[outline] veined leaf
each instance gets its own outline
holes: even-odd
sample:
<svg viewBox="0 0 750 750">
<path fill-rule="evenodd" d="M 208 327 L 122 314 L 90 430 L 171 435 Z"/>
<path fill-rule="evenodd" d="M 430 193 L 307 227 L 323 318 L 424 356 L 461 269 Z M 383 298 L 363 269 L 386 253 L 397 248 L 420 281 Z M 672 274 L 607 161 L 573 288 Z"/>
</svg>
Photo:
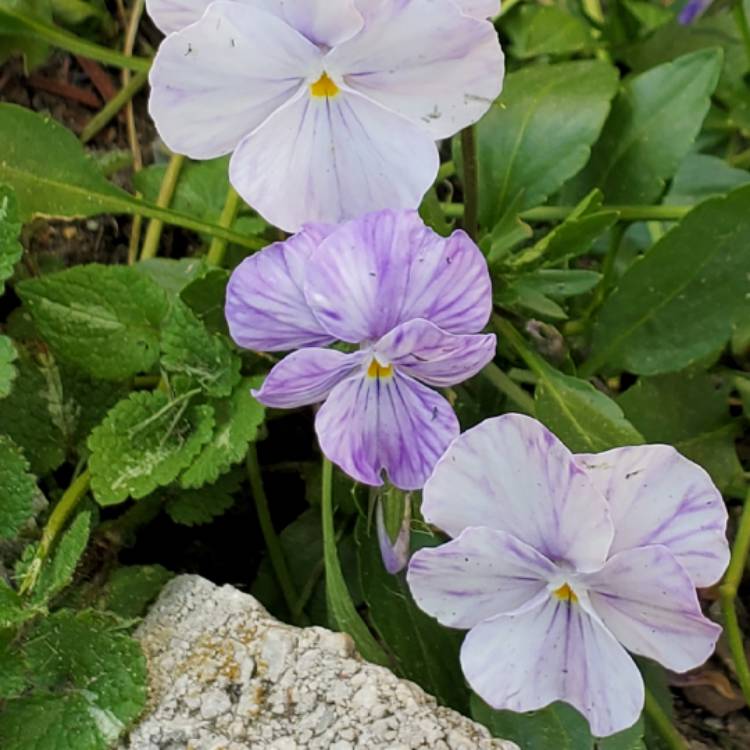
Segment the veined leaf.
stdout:
<svg viewBox="0 0 750 750">
<path fill-rule="evenodd" d="M 10 539 L 17 533 L 32 514 L 32 504 L 37 488 L 35 479 L 28 471 L 29 467 L 27 462 L 20 450 L 12 441 L 0 435 L 0 539 Z"/>
</svg>

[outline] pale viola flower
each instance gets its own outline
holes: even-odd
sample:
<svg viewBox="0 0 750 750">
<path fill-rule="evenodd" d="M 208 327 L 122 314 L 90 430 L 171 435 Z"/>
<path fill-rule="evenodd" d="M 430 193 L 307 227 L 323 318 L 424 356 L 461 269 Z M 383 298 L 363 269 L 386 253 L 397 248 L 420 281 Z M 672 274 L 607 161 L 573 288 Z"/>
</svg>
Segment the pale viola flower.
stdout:
<svg viewBox="0 0 750 750">
<path fill-rule="evenodd" d="M 461 650 L 461 667 L 472 689 L 492 707 L 526 713 L 562 699 L 580 711 L 588 720 L 595 736 L 608 736 L 635 724 L 644 706 L 644 682 L 629 652 L 651 658 L 674 672 L 684 672 L 702 664 L 712 653 L 721 629 L 702 615 L 695 587 L 716 584 L 728 565 L 729 551 L 725 535 L 727 513 L 721 496 L 706 472 L 667 445 L 649 445 L 621 448 L 596 455 L 574 455 L 537 421 L 519 414 L 488 419 L 454 441 L 424 486 L 422 511 L 425 519 L 454 538 L 442 546 L 418 551 L 409 563 L 408 582 L 417 605 L 447 626 L 469 630 Z"/>
<path fill-rule="evenodd" d="M 479 120 L 502 90 L 503 57 L 495 29 L 489 21 L 466 14 L 491 12 L 497 3 L 447 0 L 230 0 L 148 0 L 149 14 L 167 35 L 157 52 L 150 76 L 150 111 L 160 135 L 170 149 L 195 159 L 208 159 L 231 153 L 230 180 L 242 197 L 273 225 L 295 232 L 306 222 L 338 223 L 381 208 L 417 208 L 440 167 L 436 142 Z"/>
<path fill-rule="evenodd" d="M 421 488 L 439 457 L 460 431 L 456 415 L 447 400 L 427 386 L 449 387 L 474 375 L 495 356 L 496 336 L 478 334 L 488 321 L 491 310 L 491 286 L 486 261 L 475 243 L 461 230 L 445 239 L 426 227 L 415 211 L 394 212 L 386 209 L 336 227 L 309 225 L 289 240 L 275 244 L 246 259 L 232 274 L 227 291 L 226 316 L 233 339 L 243 348 L 265 351 L 293 351 L 272 369 L 255 397 L 269 407 L 290 408 L 324 402 L 316 416 L 316 430 L 322 453 L 357 480 L 373 486 L 383 485 L 383 469 L 395 486 L 405 490 Z M 347 350 L 322 348 L 337 341 L 348 344 Z"/>
</svg>

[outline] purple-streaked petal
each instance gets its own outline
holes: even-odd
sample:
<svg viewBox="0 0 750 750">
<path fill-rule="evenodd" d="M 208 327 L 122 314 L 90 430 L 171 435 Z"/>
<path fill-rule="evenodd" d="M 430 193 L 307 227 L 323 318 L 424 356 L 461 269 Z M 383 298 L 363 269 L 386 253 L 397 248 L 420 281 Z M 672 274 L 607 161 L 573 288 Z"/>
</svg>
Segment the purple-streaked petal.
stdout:
<svg viewBox="0 0 750 750">
<path fill-rule="evenodd" d="M 212 0 L 146 0 L 146 8 L 149 15 L 159 29 L 166 34 L 178 31 L 199 20 Z M 234 0 L 239 4 L 245 5 L 271 13 L 283 18 L 282 0 Z"/>
<path fill-rule="evenodd" d="M 375 345 L 374 350 L 402 372 L 433 386 L 446 387 L 457 384 L 475 375 L 494 357 L 496 346 L 496 335 L 450 334 L 424 319 L 416 319 L 398 326 L 385 336 Z"/>
<path fill-rule="evenodd" d="M 629 651 L 653 659 L 674 672 L 684 672 L 703 664 L 714 651 L 721 628 L 703 616 L 694 587 L 689 575 L 665 546 L 651 546 L 624 551 L 613 556 L 600 571 L 580 577 L 580 582 L 587 587 L 590 604 L 603 623 Z"/>
<path fill-rule="evenodd" d="M 455 0 L 464 14 L 481 19 L 491 18 L 497 15 L 500 11 L 500 0 Z"/>
<path fill-rule="evenodd" d="M 265 379 L 261 388 L 253 393 L 257 400 L 269 407 L 280 408 L 290 408 L 319 403 L 326 399 L 334 387 L 349 375 L 354 368 L 360 368 L 364 356 L 362 352 L 347 354 L 336 350 L 312 348 L 307 348 L 291 353 L 273 367 Z"/>
<path fill-rule="evenodd" d="M 287 351 L 301 347 L 325 345 L 335 340 L 322 327 L 306 302 L 303 290 L 306 265 L 311 254 L 331 229 L 323 225 L 307 225 L 301 232 L 285 241 L 276 243 L 245 259 L 234 271 L 227 286 L 225 313 L 232 338 L 240 347 L 258 351 Z"/>
<path fill-rule="evenodd" d="M 537 606 L 525 607 L 514 613 L 498 616 L 480 623 L 468 633 L 461 650 L 461 665 L 469 684 L 482 699 L 494 708 L 523 712 L 540 709 L 559 699 L 571 704 L 586 717 L 595 736 L 608 736 L 632 726 L 639 718 L 644 702 L 643 682 L 635 663 L 610 632 L 584 611 L 580 604 L 545 595 Z"/>
<path fill-rule="evenodd" d="M 511 612 L 526 604 L 547 588 L 547 582 L 559 572 L 556 566 L 535 550 L 512 535 L 484 527 L 472 527 L 464 530 L 458 538 L 437 547 L 421 549 L 414 554 L 409 564 L 407 579 L 414 600 L 420 608 L 448 627 L 471 628 L 483 621 L 499 614 Z"/>
<path fill-rule="evenodd" d="M 151 92 L 149 110 L 160 135 L 170 149 L 196 159 L 208 159 L 228 153 L 271 114 L 306 89 L 306 81 L 321 69 L 321 51 L 279 17 L 252 6 L 228 0 L 218 0 L 210 5 L 203 16 L 194 23 L 168 36 L 160 46 L 150 72 Z"/>
<path fill-rule="evenodd" d="M 363 370 L 339 384 L 316 415 L 316 430 L 322 452 L 352 477 L 366 484 L 377 486 L 383 485 L 382 473 L 384 469 L 393 485 L 405 490 L 420 489 L 447 446 L 459 434 L 459 424 L 451 405 L 439 394 L 414 380 L 395 371 L 388 375 L 370 376 Z"/>
<path fill-rule="evenodd" d="M 437 174 L 439 160 L 436 145 L 425 131 L 408 120 L 355 93 L 340 91 L 332 96 L 313 96 L 307 91 L 299 99 L 280 109 L 238 145 L 230 163 L 230 180 L 244 199 L 271 223 L 288 231 L 295 231 L 305 222 L 337 223 L 376 209 L 389 208 L 412 208 L 418 205 Z"/>
<path fill-rule="evenodd" d="M 385 523 L 383 505 L 383 499 L 378 499 L 376 513 L 376 525 L 378 542 L 384 567 L 389 574 L 395 575 L 405 568 L 409 560 L 411 528 L 411 500 L 407 494 L 404 504 L 404 515 L 395 541 L 391 541 L 390 536 Z"/>
<path fill-rule="evenodd" d="M 504 71 L 504 61 L 497 34 L 491 23 L 465 15 L 454 0 L 383 0 L 376 5 L 369 3 L 364 29 L 326 55 L 325 67 L 343 78 L 348 86 L 419 124 L 436 140 L 448 137 L 481 118 L 501 91 Z"/>
<path fill-rule="evenodd" d="M 642 546 L 659 544 L 668 547 L 699 587 L 709 586 L 718 581 L 727 567 L 730 555 L 726 535 L 727 511 L 721 495 L 706 471 L 679 454 L 673 447 L 664 445 L 645 445 L 614 449 L 600 454 L 577 455 L 576 460 L 585 468 L 589 477 L 609 501 L 615 532 L 611 553 Z"/>
<path fill-rule="evenodd" d="M 353 0 L 275 0 L 283 6 L 283 12 L 289 23 L 312 42 L 325 48 L 329 48 L 341 43 L 355 35 L 362 28 L 363 19 Z"/>
<path fill-rule="evenodd" d="M 416 211 L 380 211 L 359 218 L 341 226 L 323 242 L 312 260 L 306 276 L 305 292 L 309 303 L 323 325 L 340 339 L 353 342 L 376 341 L 398 325 L 416 318 L 423 318 L 451 333 L 474 333 L 480 331 L 488 321 L 491 310 L 491 283 L 486 261 L 478 248 L 464 232 L 458 230 L 446 239 L 426 227 Z"/>
<path fill-rule="evenodd" d="M 453 443 L 440 460 L 424 488 L 422 511 L 425 518 L 455 538 L 468 526 L 485 526 L 512 534 L 556 563 L 568 563 L 578 570 L 596 570 L 605 562 L 613 536 L 613 529 L 605 499 L 590 482 L 567 448 L 537 420 L 518 414 L 508 414 L 486 420 L 463 434 Z"/>
</svg>

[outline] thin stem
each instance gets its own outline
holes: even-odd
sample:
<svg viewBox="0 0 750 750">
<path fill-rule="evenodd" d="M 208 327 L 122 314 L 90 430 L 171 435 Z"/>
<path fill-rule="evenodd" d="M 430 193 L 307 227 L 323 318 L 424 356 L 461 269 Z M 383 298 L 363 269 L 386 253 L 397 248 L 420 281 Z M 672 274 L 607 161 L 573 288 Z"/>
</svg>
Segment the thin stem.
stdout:
<svg viewBox="0 0 750 750">
<path fill-rule="evenodd" d="M 148 75 L 147 71 L 139 71 L 129 81 L 88 123 L 81 134 L 81 141 L 86 144 L 103 129 L 135 95 L 147 83 Z"/>
<path fill-rule="evenodd" d="M 473 240 L 477 240 L 478 224 L 478 168 L 476 142 L 474 126 L 468 126 L 461 131 L 461 150 L 463 162 L 463 179 L 464 205 L 463 228 Z"/>
<path fill-rule="evenodd" d="M 515 383 L 509 376 L 493 363 L 489 363 L 481 372 L 495 387 L 509 398 L 518 407 L 520 411 L 531 416 L 535 416 L 535 407 L 533 398 L 522 388 Z"/>
<path fill-rule="evenodd" d="M 650 690 L 646 687 L 645 696 L 645 712 L 664 743 L 671 750 L 688 750 L 686 743 L 658 702 Z"/>
<path fill-rule="evenodd" d="M 585 311 L 583 316 L 584 320 L 588 320 L 595 311 L 601 306 L 613 284 L 614 280 L 616 261 L 622 242 L 625 232 L 625 228 L 623 224 L 617 224 L 611 229 L 610 244 L 602 268 L 602 278 L 597 286 L 590 303 Z"/>
<path fill-rule="evenodd" d="M 240 198 L 234 188 L 230 186 L 227 194 L 226 199 L 218 224 L 222 228 L 230 228 L 234 222 L 240 206 Z M 211 242 L 206 259 L 207 263 L 211 266 L 222 266 L 228 243 L 225 239 L 214 237 Z"/>
<path fill-rule="evenodd" d="M 492 314 L 492 325 L 496 330 L 500 336 L 504 338 L 513 348 L 532 372 L 542 379 L 546 379 L 547 374 L 543 365 L 541 365 L 539 356 L 530 349 L 521 335 L 511 323 L 497 314 Z"/>
<path fill-rule="evenodd" d="M 174 194 L 185 157 L 179 154 L 173 154 L 169 162 L 162 181 L 156 203 L 156 207 L 168 208 Z M 160 220 L 152 220 L 147 229 L 141 253 L 141 260 L 151 259 L 157 256 L 164 222 Z"/>
<path fill-rule="evenodd" d="M 750 706 L 750 672 L 744 648 L 743 635 L 740 629 L 735 606 L 735 602 L 745 569 L 750 551 L 750 492 L 748 492 L 743 508 L 732 551 L 731 560 L 723 582 L 719 589 L 724 620 L 726 638 L 735 666 L 738 681 L 747 704 Z"/>
<path fill-rule="evenodd" d="M 436 182 L 441 182 L 451 177 L 456 174 L 456 169 L 455 165 L 453 161 L 448 161 L 441 164 L 437 175 Z"/>
<path fill-rule="evenodd" d="M 286 605 L 296 625 L 301 623 L 301 615 L 297 608 L 299 597 L 290 574 L 279 538 L 274 528 L 264 487 L 255 442 L 249 448 L 246 460 L 246 467 L 261 529 L 275 576 L 278 582 Z"/>
<path fill-rule="evenodd" d="M 0 10 L 0 17 L 10 18 L 33 33 L 33 37 L 47 42 L 66 51 L 81 55 L 104 64 L 136 71 L 148 71 L 151 66 L 151 60 L 147 58 L 127 56 L 119 52 L 84 40 L 62 29 L 30 17 L 6 4 Z M 20 28 L 19 33 L 24 34 L 24 30 Z"/>
<path fill-rule="evenodd" d="M 22 581 L 19 589 L 21 594 L 29 593 L 36 584 L 43 565 L 55 541 L 70 517 L 89 489 L 90 483 L 90 473 L 87 469 L 73 481 L 61 498 L 50 515 L 45 526 L 35 555 Z"/>
<path fill-rule="evenodd" d="M 745 12 L 743 0 L 735 0 L 733 12 L 734 11 L 735 22 L 742 37 L 748 62 L 750 62 L 750 23 Z"/>
<path fill-rule="evenodd" d="M 629 222 L 658 220 L 656 221 L 679 221 L 694 207 L 690 206 L 665 205 L 603 205 L 600 210 L 605 211 L 614 211 L 619 213 L 619 220 Z M 522 211 L 519 215 L 522 220 L 529 222 L 544 222 L 564 220 L 575 210 L 575 206 L 543 206 Z M 465 211 L 461 203 L 441 203 L 441 207 L 446 216 L 454 218 L 461 217 Z"/>
</svg>

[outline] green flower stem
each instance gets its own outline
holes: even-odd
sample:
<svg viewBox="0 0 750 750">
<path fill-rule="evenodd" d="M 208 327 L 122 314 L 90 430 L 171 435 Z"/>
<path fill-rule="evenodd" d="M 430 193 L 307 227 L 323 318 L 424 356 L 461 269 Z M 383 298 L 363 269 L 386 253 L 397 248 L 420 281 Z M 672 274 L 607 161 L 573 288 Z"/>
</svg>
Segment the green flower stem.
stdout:
<svg viewBox="0 0 750 750">
<path fill-rule="evenodd" d="M 240 198 L 234 188 L 230 186 L 227 195 L 226 199 L 218 224 L 220 227 L 230 229 L 235 220 L 240 207 Z M 223 262 L 228 242 L 222 238 L 214 237 L 211 242 L 206 259 L 207 263 L 212 266 L 221 266 Z"/>
<path fill-rule="evenodd" d="M 148 75 L 147 71 L 139 71 L 129 81 L 89 122 L 84 129 L 80 138 L 83 143 L 87 143 L 100 132 L 137 93 L 147 83 Z"/>
<path fill-rule="evenodd" d="M 156 203 L 158 208 L 168 208 L 174 194 L 182 167 L 185 160 L 184 155 L 173 154 L 169 162 L 162 181 Z M 151 259 L 157 256 L 164 222 L 158 219 L 152 219 L 148 226 L 140 256 L 141 260 Z"/>
<path fill-rule="evenodd" d="M 90 473 L 87 469 L 77 477 L 70 485 L 50 515 L 45 526 L 35 555 L 20 585 L 20 594 L 27 594 L 32 590 L 38 579 L 42 566 L 59 535 L 65 526 L 69 518 L 88 491 L 90 486 Z"/>
<path fill-rule="evenodd" d="M 650 690 L 646 687 L 645 696 L 645 713 L 660 736 L 665 745 L 670 750 L 688 750 L 687 745 L 682 737 L 672 723 L 669 717 L 664 711 Z"/>
<path fill-rule="evenodd" d="M 600 210 L 605 211 L 615 211 L 619 213 L 619 220 L 628 222 L 647 221 L 679 221 L 691 210 L 693 206 L 663 205 L 603 205 Z M 522 220 L 530 222 L 544 222 L 565 220 L 576 208 L 572 206 L 543 206 L 522 211 L 519 215 Z M 464 206 L 460 203 L 441 203 L 441 207 L 445 215 L 452 218 L 460 218 L 464 213 Z"/>
<path fill-rule="evenodd" d="M 281 590 L 286 605 L 293 618 L 294 624 L 303 624 L 301 614 L 297 608 L 297 604 L 300 600 L 292 580 L 283 551 L 280 540 L 274 528 L 264 487 L 255 442 L 250 444 L 246 460 L 246 467 L 261 529 L 269 555 L 270 561 Z"/>
<path fill-rule="evenodd" d="M 478 168 L 476 143 L 474 127 L 470 126 L 461 130 L 461 151 L 463 162 L 463 181 L 464 201 L 463 228 L 472 239 L 476 241 L 478 229 Z"/>
<path fill-rule="evenodd" d="M 436 180 L 438 183 L 451 177 L 455 175 L 456 171 L 455 165 L 453 161 L 447 161 L 440 166 Z"/>
<path fill-rule="evenodd" d="M 0 10 L 0 18 L 6 17 L 23 27 L 18 33 L 24 34 L 28 31 L 28 35 L 72 53 L 81 55 L 104 64 L 135 71 L 146 72 L 151 68 L 151 60 L 147 58 L 129 56 L 108 48 L 87 41 L 62 29 L 30 17 L 6 4 Z"/>
<path fill-rule="evenodd" d="M 625 228 L 623 224 L 616 224 L 611 231 L 609 247 L 602 266 L 602 277 L 594 292 L 593 297 L 583 316 L 586 322 L 602 304 L 615 281 L 615 272 L 616 262 L 625 232 Z"/>
<path fill-rule="evenodd" d="M 735 22 L 742 37 L 748 61 L 750 63 L 750 23 L 746 14 L 743 0 L 735 0 L 733 11 L 734 11 Z"/>
<path fill-rule="evenodd" d="M 542 381 L 547 381 L 547 376 L 546 369 L 539 356 L 529 348 L 524 339 L 515 327 L 508 321 L 497 314 L 493 314 L 491 322 L 500 337 L 507 341 L 525 363 L 530 370 Z"/>
<path fill-rule="evenodd" d="M 724 618 L 725 634 L 736 669 L 737 678 L 746 702 L 750 707 L 750 672 L 744 648 L 744 638 L 739 626 L 735 604 L 739 587 L 747 564 L 748 556 L 750 552 L 750 492 L 748 492 L 745 501 L 734 543 L 729 567 L 719 591 Z"/>
<path fill-rule="evenodd" d="M 531 416 L 535 416 L 535 407 L 533 398 L 522 388 L 515 383 L 509 376 L 493 363 L 489 363 L 482 371 L 482 375 L 515 404 L 521 412 Z"/>
</svg>

